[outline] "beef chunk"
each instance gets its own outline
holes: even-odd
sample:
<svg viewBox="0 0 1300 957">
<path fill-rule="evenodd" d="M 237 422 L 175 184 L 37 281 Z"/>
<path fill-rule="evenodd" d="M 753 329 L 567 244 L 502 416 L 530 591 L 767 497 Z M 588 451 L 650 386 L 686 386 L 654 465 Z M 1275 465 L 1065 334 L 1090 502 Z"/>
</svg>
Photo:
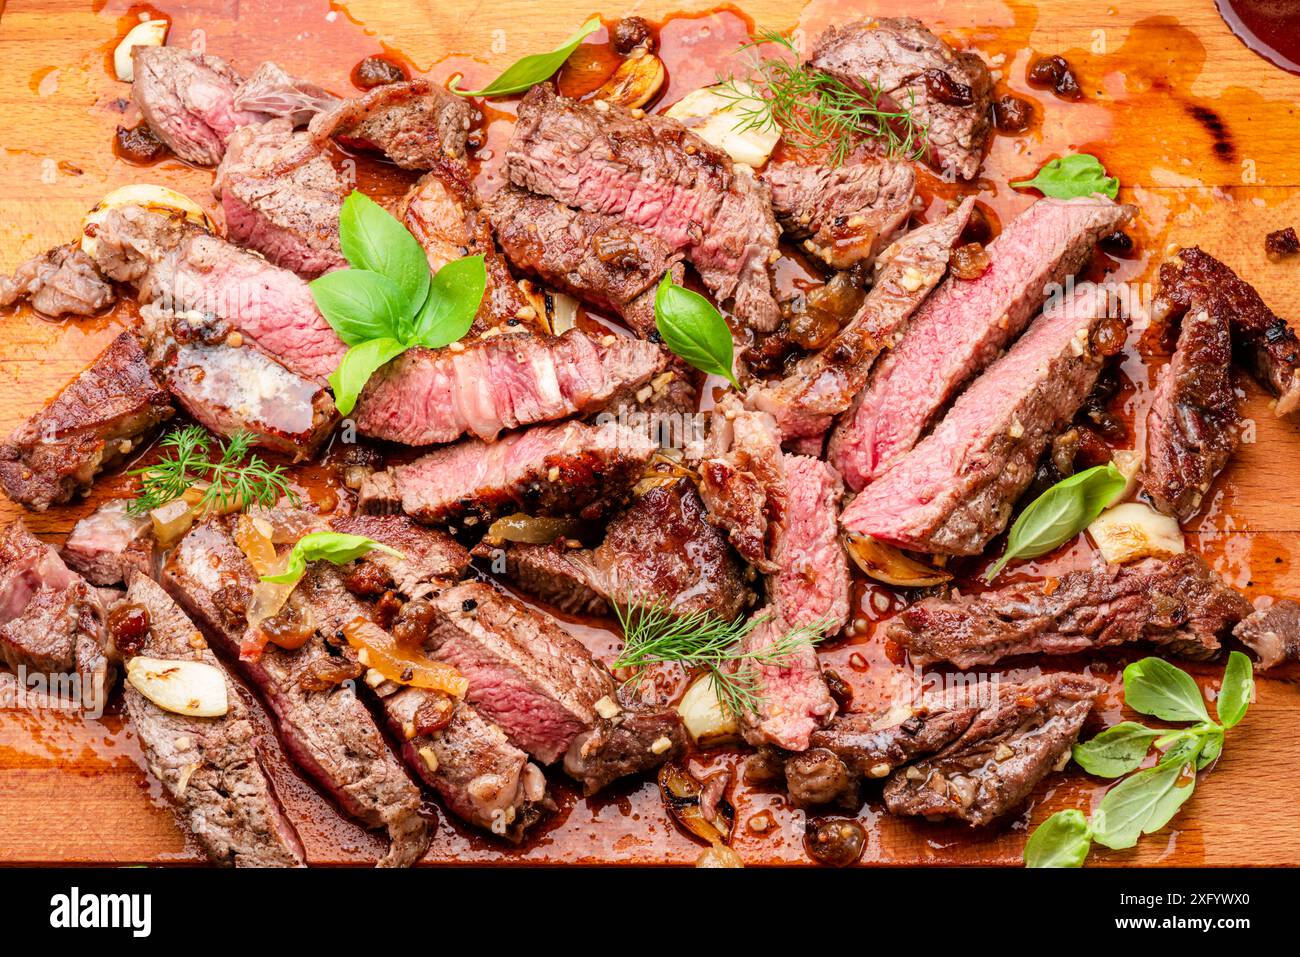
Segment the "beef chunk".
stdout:
<svg viewBox="0 0 1300 957">
<path fill-rule="evenodd" d="M 602 718 L 589 730 L 583 732 L 574 739 L 565 755 L 564 766 L 566 773 L 583 784 L 586 796 L 597 793 L 619 778 L 649 771 L 684 754 L 687 747 L 687 735 L 677 711 L 671 707 L 648 707 L 635 710 L 621 711 L 611 719 Z"/>
<path fill-rule="evenodd" d="M 344 100 L 310 120 L 309 132 L 319 145 L 333 136 L 346 145 L 377 150 L 404 169 L 430 169 L 442 158 L 462 159 L 466 156 L 467 136 L 474 115 L 472 106 L 464 99 L 425 79 L 380 85 L 355 99 Z"/>
<path fill-rule="evenodd" d="M 1259 660 L 1255 667 L 1257 671 L 1267 670 L 1285 661 L 1293 660 L 1300 656 L 1300 604 L 1290 600 L 1280 600 L 1272 603 L 1252 613 L 1235 627 L 1233 635 L 1256 654 Z"/>
<path fill-rule="evenodd" d="M 157 570 L 152 522 L 148 515 L 133 515 L 128 512 L 128 501 L 114 500 L 101 506 L 89 516 L 77 522 L 62 549 L 62 555 L 67 564 L 93 585 L 102 586 L 126 583 L 134 570 L 153 578 Z"/>
<path fill-rule="evenodd" d="M 57 247 L 20 265 L 11 280 L 0 276 L 0 306 L 8 306 L 21 297 L 27 297 L 34 309 L 46 316 L 57 318 L 69 315 L 86 316 L 94 315 L 113 303 L 117 299 L 112 286 L 101 277 L 92 260 L 76 245 Z"/>
</svg>

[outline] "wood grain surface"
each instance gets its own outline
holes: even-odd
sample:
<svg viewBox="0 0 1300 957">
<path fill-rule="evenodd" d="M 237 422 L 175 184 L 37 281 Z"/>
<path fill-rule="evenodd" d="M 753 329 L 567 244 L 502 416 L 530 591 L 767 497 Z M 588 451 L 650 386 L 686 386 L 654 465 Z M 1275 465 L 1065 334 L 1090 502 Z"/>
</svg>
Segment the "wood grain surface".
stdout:
<svg viewBox="0 0 1300 957">
<path fill-rule="evenodd" d="M 1300 221 L 1300 78 L 1282 72 L 1247 50 L 1226 28 L 1209 0 L 1103 0 L 862 2 L 751 0 L 740 8 L 752 24 L 814 33 L 826 24 L 866 13 L 911 15 L 989 58 L 1004 88 L 1033 98 L 1040 120 L 1026 136 L 997 136 L 977 191 L 1003 221 L 1031 200 L 1004 185 L 1065 151 L 1094 151 L 1123 183 L 1122 199 L 1139 205 L 1138 256 L 1115 274 L 1129 283 L 1148 282 L 1168 247 L 1196 243 L 1233 265 L 1292 325 L 1300 323 L 1300 261 L 1273 263 L 1264 256 L 1265 233 Z M 723 71 L 708 38 L 743 33 L 749 24 L 734 11 L 690 0 L 594 6 L 591 0 L 350 0 L 173 0 L 159 6 L 174 21 L 170 42 L 201 42 L 245 71 L 266 57 L 343 93 L 354 62 L 387 49 L 440 79 L 456 68 L 478 81 L 524 53 L 551 47 L 593 12 L 609 20 L 631 12 L 656 20 L 675 13 L 673 42 L 702 51 L 672 72 L 673 98 Z M 139 181 L 165 182 L 212 208 L 210 174 L 170 160 L 145 170 L 115 159 L 109 145 L 130 91 L 111 77 L 111 50 L 139 8 L 105 0 L 8 0 L 0 13 L 0 269 L 75 236 L 82 215 L 113 186 Z M 0 705 L 0 863 L 195 863 L 202 857 L 179 828 L 144 769 L 130 728 L 116 715 L 88 722 L 76 714 Z M 1300 694 L 1293 669 L 1261 680 L 1256 704 L 1172 827 L 1130 851 L 1094 853 L 1096 864 L 1293 865 L 1300 859 Z M 1235 585 L 1253 595 L 1300 595 L 1300 424 L 1276 420 L 1259 388 L 1246 384 L 1255 433 L 1217 485 L 1209 512 L 1189 527 L 1189 540 Z M 700 851 L 665 820 L 653 785 L 643 782 L 597 802 L 566 806 L 559 823 L 523 851 L 504 853 L 442 820 L 429 862 L 501 861 L 690 863 Z M 871 835 L 864 863 L 1017 863 L 1027 829 L 1057 809 L 1098 800 L 1098 785 L 1076 773 L 1055 778 L 1012 823 L 983 831 L 888 819 L 872 800 L 860 814 Z M 0 314 L 0 433 L 35 411 L 107 343 L 126 316 L 53 324 L 22 311 Z M 378 839 L 339 819 L 291 769 L 272 769 L 314 863 L 367 863 L 379 856 Z M 739 794 L 737 849 L 747 862 L 807 862 L 801 846 L 804 818 L 773 795 Z M 1025 85 L 1025 67 L 1034 53 L 1062 53 L 1076 66 L 1087 97 L 1069 104 Z M 1124 407 L 1140 436 L 1143 402 L 1163 350 L 1138 327 L 1125 371 L 1136 386 Z M 123 478 L 106 477 L 88 500 L 27 519 L 34 531 L 55 542 L 97 502 L 126 488 Z M 870 684 L 884 660 L 874 635 L 864 634 L 823 656 Z M 744 824 L 766 808 L 776 824 L 762 835 Z M 736 755 L 720 754 L 696 762 L 701 769 L 735 763 Z M 1196 671 L 1212 686 L 1218 665 Z M 5 500 L 0 521 L 22 512 Z M 1113 674 L 1117 661 L 1102 661 L 1095 669 Z"/>
</svg>

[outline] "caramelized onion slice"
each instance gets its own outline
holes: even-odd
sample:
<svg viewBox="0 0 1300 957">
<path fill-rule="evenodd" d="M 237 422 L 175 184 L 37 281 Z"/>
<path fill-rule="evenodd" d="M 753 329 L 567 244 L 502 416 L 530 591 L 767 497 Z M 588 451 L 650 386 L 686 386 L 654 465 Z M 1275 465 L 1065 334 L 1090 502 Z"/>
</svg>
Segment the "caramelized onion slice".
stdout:
<svg viewBox="0 0 1300 957">
<path fill-rule="evenodd" d="M 532 544 L 548 544 L 559 538 L 572 536 L 578 529 L 580 524 L 577 520 L 568 518 L 536 517 L 521 513 L 516 513 L 494 521 L 487 533 L 489 537 L 500 540 Z"/>
<path fill-rule="evenodd" d="M 884 583 L 901 587 L 927 587 L 939 585 L 951 580 L 952 574 L 914 559 L 899 549 L 881 542 L 869 536 L 852 533 L 845 533 L 844 544 L 851 559 L 866 575 Z"/>
<path fill-rule="evenodd" d="M 614 73 L 594 94 L 595 99 L 629 108 L 642 107 L 657 94 L 665 78 L 665 70 L 662 62 L 644 46 L 638 46 L 632 50 L 620 64 Z"/>
<path fill-rule="evenodd" d="M 438 691 L 457 697 L 464 697 L 469 682 L 453 667 L 430 659 L 419 649 L 402 645 L 388 632 L 369 620 L 357 617 L 343 627 L 343 634 L 349 645 L 357 649 L 361 664 L 380 673 L 384 678 L 404 685 Z"/>
<path fill-rule="evenodd" d="M 735 817 L 734 807 L 724 799 L 719 800 L 714 821 L 708 821 L 699 801 L 704 786 L 684 766 L 676 762 L 669 762 L 662 767 L 658 776 L 658 782 L 664 804 L 673 820 L 686 832 L 711 846 L 726 844 L 732 833 Z"/>
</svg>

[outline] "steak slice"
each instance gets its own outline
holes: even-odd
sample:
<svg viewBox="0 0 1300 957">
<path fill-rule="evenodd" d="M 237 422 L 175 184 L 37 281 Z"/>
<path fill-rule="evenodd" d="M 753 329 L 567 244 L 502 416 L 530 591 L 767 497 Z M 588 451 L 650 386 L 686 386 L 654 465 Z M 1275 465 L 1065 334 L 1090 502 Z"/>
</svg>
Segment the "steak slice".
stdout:
<svg viewBox="0 0 1300 957">
<path fill-rule="evenodd" d="M 233 101 L 236 110 L 258 114 L 269 120 L 285 119 L 295 127 L 304 126 L 317 114 L 335 105 L 340 99 L 319 86 L 290 75 L 273 61 L 263 61 L 236 90 Z"/>
<path fill-rule="evenodd" d="M 1138 481 L 1160 510 L 1183 521 L 1191 519 L 1199 510 L 1205 494 L 1240 442 L 1241 414 L 1231 367 L 1232 352 L 1228 314 L 1196 308 L 1183 317 L 1177 348 L 1158 385 L 1147 417 L 1146 456 Z"/>
<path fill-rule="evenodd" d="M 847 530 L 912 550 L 941 554 L 976 555 L 1008 524 L 1015 503 L 1032 480 L 1039 457 L 1055 435 L 1065 428 L 1093 387 L 1104 359 L 1092 344 L 1092 335 L 1108 314 L 1108 298 L 1105 288 L 1085 284 L 1077 288 L 1073 297 L 1049 309 L 1007 354 L 992 365 L 957 401 L 934 431 L 881 477 L 871 484 L 845 509 L 840 521 Z"/>
<path fill-rule="evenodd" d="M 570 549 L 562 538 L 548 545 L 521 543 L 494 543 L 486 539 L 474 548 L 474 555 L 489 562 L 492 572 L 506 579 L 526 594 L 543 602 L 563 614 L 588 617 L 600 617 L 610 613 L 611 605 L 605 586 L 592 563 L 590 549 Z"/>
<path fill-rule="evenodd" d="M 768 267 L 777 259 L 779 231 L 772 216 L 767 187 L 744 169 L 735 167 L 728 156 L 672 120 L 655 115 L 637 116 L 617 106 L 604 111 L 558 96 L 545 84 L 533 87 L 519 105 L 517 122 L 506 150 L 506 171 L 512 183 L 579 209 L 618 218 L 653 235 L 672 250 L 685 252 L 719 302 L 732 301 L 734 314 L 758 332 L 772 332 L 781 320 Z"/>
<path fill-rule="evenodd" d="M 904 226 L 911 212 L 915 181 L 914 168 L 907 162 L 873 159 L 834 167 L 816 163 L 782 162 L 770 163 L 761 176 L 771 189 L 773 211 L 785 234 L 834 269 L 845 270 L 859 264 L 869 265 L 895 232 Z"/>
<path fill-rule="evenodd" d="M 802 751 L 808 748 L 811 733 L 835 715 L 836 705 L 823 678 L 815 650 L 811 642 L 801 642 L 778 662 L 745 661 L 741 666 L 749 671 L 760 699 L 760 707 L 741 716 L 741 731 L 747 742 L 756 746 L 768 744 L 791 751 Z M 768 606 L 755 615 L 755 625 L 742 640 L 742 652 L 751 657 L 771 651 L 794 626 L 780 618 L 779 612 Z"/>
<path fill-rule="evenodd" d="M 441 158 L 463 159 L 466 155 L 468 134 L 475 112 L 469 102 L 424 78 L 378 86 L 358 98 L 341 100 L 336 105 L 312 118 L 308 130 L 319 147 L 332 137 L 349 146 L 377 150 L 403 169 L 431 169 Z"/>
<path fill-rule="evenodd" d="M 45 511 L 50 505 L 64 503 L 89 489 L 95 476 L 136 449 L 144 433 L 171 416 L 173 411 L 167 394 L 157 383 L 138 341 L 130 332 L 123 332 L 79 375 L 38 412 L 17 427 L 0 449 L 0 481 L 8 497 L 34 511 Z"/>
<path fill-rule="evenodd" d="M 1234 636 L 1257 655 L 1259 660 L 1255 667 L 1256 671 L 1267 670 L 1284 661 L 1293 660 L 1300 656 L 1300 604 L 1290 600 L 1279 600 L 1254 612 L 1237 624 L 1233 631 Z"/>
<path fill-rule="evenodd" d="M 1279 397 L 1274 412 L 1283 417 L 1300 407 L 1300 343 L 1293 329 L 1267 306 L 1253 287 L 1242 280 L 1226 265 L 1196 247 L 1182 249 L 1176 258 L 1163 264 L 1153 312 L 1156 318 L 1178 317 L 1194 309 L 1202 309 L 1216 317 L 1227 316 L 1237 352 L 1261 383 Z"/>
<path fill-rule="evenodd" d="M 494 194 L 487 210 L 505 255 L 516 268 L 538 278 L 552 288 L 568 293 L 594 308 L 614 313 L 641 338 L 648 338 L 655 331 L 654 298 L 656 287 L 664 273 L 670 271 L 679 285 L 685 272 L 679 264 L 681 256 L 653 235 L 611 216 L 576 210 L 554 200 L 514 187 L 506 187 Z"/>
<path fill-rule="evenodd" d="M 872 98 L 880 108 L 907 109 L 925 130 L 930 162 L 938 168 L 950 168 L 962 178 L 971 179 L 977 175 L 991 130 L 990 113 L 993 83 L 987 66 L 977 54 L 952 49 L 913 18 L 869 18 L 825 31 L 814 45 L 809 64 Z"/>
<path fill-rule="evenodd" d="M 228 239 L 259 252 L 274 264 L 310 279 L 347 264 L 340 247 L 338 228 L 341 207 L 349 188 L 326 155 L 314 149 L 307 133 L 294 131 L 291 119 L 278 119 L 239 129 L 231 136 L 213 184 L 213 194 L 221 199 Z"/>
<path fill-rule="evenodd" d="M 989 269 L 972 281 L 950 276 L 916 313 L 903 340 L 877 363 L 872 380 L 832 441 L 830 459 L 855 492 L 881 475 L 918 442 L 926 427 L 964 383 L 988 365 L 1021 332 L 1051 294 L 1089 260 L 1098 240 L 1131 219 L 1134 210 L 1098 196 L 1068 200 L 1041 199 L 1010 223 L 988 247 Z"/>
<path fill-rule="evenodd" d="M 419 860 L 429 845 L 428 823 L 419 815 L 420 794 L 389 749 L 373 718 L 349 682 L 332 683 L 324 677 L 344 673 L 349 662 L 317 634 L 294 652 L 268 644 L 257 661 L 243 660 L 244 672 L 276 716 L 286 752 L 337 801 L 343 810 L 370 827 L 386 827 L 392 844 L 379 866 L 407 866 Z M 163 569 L 162 584 L 228 657 L 238 657 L 247 625 L 246 612 L 258 579 L 251 565 L 232 539 L 229 521 L 220 519 L 197 526 L 180 541 Z M 306 592 L 301 586 L 293 595 Z"/>
<path fill-rule="evenodd" d="M 156 577 L 157 567 L 152 521 L 148 515 L 133 515 L 128 510 L 128 500 L 113 500 L 102 505 L 90 515 L 78 521 L 63 546 L 62 555 L 65 562 L 91 584 L 97 587 L 129 582 L 132 571 L 138 571 L 147 577 Z"/>
<path fill-rule="evenodd" d="M 612 719 L 600 718 L 595 727 L 578 735 L 565 753 L 564 766 L 566 773 L 583 784 L 585 796 L 590 797 L 621 778 L 647 772 L 683 755 L 687 749 L 687 733 L 676 710 L 672 707 L 650 706 L 631 710 L 620 710 Z"/>
<path fill-rule="evenodd" d="M 470 565 L 470 553 L 451 537 L 418 524 L 403 515 L 354 515 L 334 519 L 331 523 L 331 530 L 345 534 L 359 535 L 381 542 L 400 552 L 401 558 L 375 550 L 354 563 L 373 567 L 383 572 L 400 593 L 412 599 L 421 597 L 442 580 L 463 578 Z"/>
<path fill-rule="evenodd" d="M 190 717 L 161 709 L 127 682 L 124 692 L 125 706 L 151 772 L 159 780 L 178 813 L 213 864 L 241 867 L 304 867 L 304 852 L 299 836 L 285 814 L 261 760 L 262 743 L 251 722 L 243 690 L 214 655 L 191 622 L 159 586 L 142 574 L 134 575 L 124 600 L 147 611 L 149 625 L 138 654 L 169 661 L 197 661 L 219 670 L 225 680 L 228 711 L 220 717 Z"/>
<path fill-rule="evenodd" d="M 643 472 L 657 446 L 643 434 L 613 423 L 598 427 L 572 422 L 542 426 L 511 434 L 492 444 L 469 440 L 436 451 L 414 461 L 371 476 L 362 486 L 359 503 L 367 511 L 391 511 L 394 505 L 421 522 L 438 525 L 462 520 L 470 524 L 520 510 L 536 515 L 576 514 L 582 517 L 595 517 L 623 497 Z"/>
<path fill-rule="evenodd" d="M 1107 688 L 1103 681 L 1082 675 L 1053 673 L 1021 684 L 998 683 L 995 700 L 981 711 L 959 737 L 937 754 L 894 773 L 883 790 L 887 808 L 892 814 L 961 819 L 974 826 L 986 824 L 1019 805 L 1037 785 L 1069 752 L 1096 698 Z"/>
<path fill-rule="evenodd" d="M 818 625 L 822 634 L 836 634 L 848 620 L 850 581 L 848 561 L 838 537 L 838 506 L 843 493 L 843 484 L 832 467 L 816 458 L 784 454 L 783 464 L 787 489 L 783 519 L 778 529 L 774 557 L 779 569 L 769 582 L 769 593 L 773 595 L 779 619 L 790 627 Z"/>
<path fill-rule="evenodd" d="M 491 442 L 502 431 L 599 410 L 618 392 L 643 385 L 663 367 L 663 353 L 656 344 L 613 334 L 597 340 L 576 328 L 558 337 L 519 334 L 481 339 L 461 344 L 460 349 L 411 349 L 382 368 L 370 378 L 353 414 L 360 432 L 373 437 L 417 446 L 451 442 L 468 433 Z"/>
<path fill-rule="evenodd" d="M 28 298 L 33 308 L 45 316 L 56 318 L 68 315 L 88 316 L 96 314 L 117 300 L 113 288 L 101 277 L 92 260 L 76 244 L 54 248 L 20 265 L 11 279 L 0 275 L 0 307 L 7 307 L 22 297 Z"/>
<path fill-rule="evenodd" d="M 968 199 L 941 221 L 911 231 L 885 250 L 877 264 L 878 276 L 860 308 L 821 351 L 799 360 L 790 374 L 778 382 L 753 386 L 746 395 L 746 405 L 773 414 L 785 440 L 822 436 L 831 425 L 832 418 L 848 409 L 866 384 L 871 367 L 882 350 L 892 347 L 902 336 L 909 320 L 946 273 L 950 254 L 974 208 L 974 200 Z"/>
<path fill-rule="evenodd" d="M 1099 566 L 1066 574 L 1053 583 L 1027 582 L 973 596 L 929 597 L 911 606 L 891 621 L 886 635 L 909 651 L 913 664 L 922 667 L 946 661 L 960 668 L 991 664 L 1019 654 L 1072 654 L 1139 641 L 1149 642 L 1183 658 L 1208 659 L 1219 651 L 1219 637 L 1252 612 L 1246 599 L 1230 587 L 1195 553 L 1186 553 L 1167 560 L 1149 559 L 1132 566 Z"/>
</svg>

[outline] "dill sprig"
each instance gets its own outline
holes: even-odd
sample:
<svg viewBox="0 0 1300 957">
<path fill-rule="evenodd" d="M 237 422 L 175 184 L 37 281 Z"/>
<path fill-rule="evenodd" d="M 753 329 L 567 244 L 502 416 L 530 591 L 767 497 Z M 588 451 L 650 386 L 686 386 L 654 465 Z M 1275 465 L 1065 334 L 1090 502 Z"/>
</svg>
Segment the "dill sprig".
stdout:
<svg viewBox="0 0 1300 957">
<path fill-rule="evenodd" d="M 928 151 L 928 125 L 914 115 L 916 98 L 910 90 L 906 106 L 888 103 L 882 92 L 862 77 L 860 90 L 819 69 L 801 63 L 793 41 L 778 32 L 769 30 L 759 34 L 740 49 L 749 52 L 749 79 L 737 79 L 733 76 L 721 81 L 721 96 L 737 101 L 733 110 L 739 118 L 734 130 L 781 130 L 783 141 L 800 149 L 831 148 L 831 165 L 842 165 L 856 144 L 863 140 L 875 141 L 889 158 L 923 159 Z M 772 57 L 761 56 L 757 51 L 766 44 L 775 44 L 783 51 Z"/>
<path fill-rule="evenodd" d="M 144 514 L 180 497 L 193 486 L 201 482 L 207 483 L 194 510 L 200 515 L 210 510 L 227 511 L 234 502 L 239 509 L 253 505 L 270 506 L 286 496 L 296 504 L 298 497 L 290 487 L 288 473 L 280 466 L 271 466 L 258 456 L 249 455 L 255 436 L 244 430 L 237 431 L 224 441 L 216 440 L 220 455 L 213 461 L 213 437 L 201 426 L 191 425 L 171 432 L 160 441 L 159 446 L 166 453 L 156 463 L 128 472 L 140 476 L 141 493 L 127 507 L 131 514 Z"/>
<path fill-rule="evenodd" d="M 727 712 L 738 719 L 744 714 L 760 710 L 765 700 L 754 665 L 787 667 L 802 645 L 813 645 L 822 638 L 831 622 L 819 621 L 784 632 L 767 647 L 753 651 L 742 650 L 741 643 L 755 628 L 769 620 L 770 614 L 728 621 L 706 610 L 678 615 L 662 605 L 636 599 L 626 606 L 618 605 L 616 611 L 624 636 L 624 648 L 611 667 L 637 669 L 628 682 L 634 687 L 642 679 L 647 665 L 677 662 L 688 668 L 703 668 L 711 674 L 719 702 Z"/>
</svg>

